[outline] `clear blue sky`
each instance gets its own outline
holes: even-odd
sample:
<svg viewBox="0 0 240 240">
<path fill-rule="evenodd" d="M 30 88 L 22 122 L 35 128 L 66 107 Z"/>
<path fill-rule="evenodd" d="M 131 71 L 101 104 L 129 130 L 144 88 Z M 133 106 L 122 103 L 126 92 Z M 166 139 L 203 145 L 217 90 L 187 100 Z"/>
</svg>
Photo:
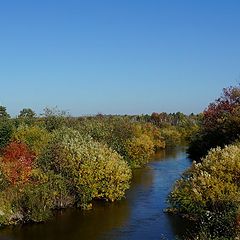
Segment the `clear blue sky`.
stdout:
<svg viewBox="0 0 240 240">
<path fill-rule="evenodd" d="M 222 88 L 232 85 L 237 85 L 240 79 L 240 1 L 236 0 L 105 0 L 44 0 L 38 1 L 28 0 L 8 0 L 0 2 L 0 104 L 4 105 L 12 115 L 16 115 L 23 107 L 29 107 L 40 113 L 45 106 L 52 107 L 57 105 L 60 109 L 69 110 L 72 115 L 95 114 L 99 112 L 109 114 L 134 114 L 166 111 L 171 112 L 181 111 L 187 113 L 202 111 L 209 103 L 219 96 Z"/>
</svg>

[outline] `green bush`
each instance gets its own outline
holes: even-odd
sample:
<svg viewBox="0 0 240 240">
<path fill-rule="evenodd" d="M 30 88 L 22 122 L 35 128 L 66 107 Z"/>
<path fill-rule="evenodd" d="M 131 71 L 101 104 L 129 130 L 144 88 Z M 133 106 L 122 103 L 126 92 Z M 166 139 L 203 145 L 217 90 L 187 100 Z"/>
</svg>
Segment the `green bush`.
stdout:
<svg viewBox="0 0 240 240">
<path fill-rule="evenodd" d="M 23 221 L 24 217 L 21 211 L 21 207 L 19 204 L 19 200 L 21 196 L 21 193 L 20 193 L 18 188 L 14 187 L 9 187 L 4 190 L 5 191 L 0 192 L 0 226 L 15 224 L 19 223 L 19 222 Z"/>
<path fill-rule="evenodd" d="M 80 201 L 86 201 L 88 202 L 93 199 L 104 199 L 112 201 L 119 199 L 124 196 L 125 191 L 129 186 L 129 181 L 131 177 L 131 171 L 126 162 L 114 151 L 110 149 L 105 145 L 94 141 L 90 136 L 82 136 L 78 131 L 67 128 L 54 132 L 53 139 L 48 148 L 38 162 L 39 166 L 45 171 L 53 170 L 56 173 L 60 174 L 69 181 L 71 181 L 71 185 L 75 187 L 76 194 L 81 197 Z"/>
<path fill-rule="evenodd" d="M 12 121 L 10 120 L 12 119 L 4 118 L 0 118 L 0 150 L 2 150 L 9 142 L 11 138 L 12 134 L 14 130 L 14 126 Z"/>
<path fill-rule="evenodd" d="M 182 137 L 180 131 L 177 130 L 176 127 L 170 126 L 169 127 L 161 128 L 160 131 L 161 136 L 163 137 L 166 143 L 166 146 L 169 147 L 179 145 L 181 143 Z"/>
<path fill-rule="evenodd" d="M 150 123 L 139 122 L 131 121 L 130 118 L 124 117 L 94 117 L 96 118 L 83 119 L 78 127 L 78 129 L 82 135 L 89 135 L 95 140 L 104 144 L 106 144 L 111 148 L 117 152 L 133 167 L 138 167 L 144 165 L 150 158 L 154 151 L 161 148 L 165 148 L 165 142 L 160 132 L 159 128 Z"/>
<path fill-rule="evenodd" d="M 131 139 L 127 140 L 125 146 L 126 146 L 127 158 L 132 167 L 139 167 L 146 163 L 150 158 L 152 154 L 153 156 L 154 150 L 154 145 L 151 139 L 148 135 L 144 134 L 143 134 L 139 137 L 134 137 Z"/>
<path fill-rule="evenodd" d="M 7 188 L 8 184 L 8 182 L 4 174 L 3 173 L 1 165 L 2 163 L 2 159 L 0 156 L 0 192 Z"/>
<path fill-rule="evenodd" d="M 34 126 L 20 125 L 13 134 L 12 137 L 13 140 L 16 141 L 22 142 L 28 145 L 28 146 L 37 156 L 41 153 L 48 143 L 50 141 L 51 135 L 47 130 L 43 128 L 38 126 Z"/>
<path fill-rule="evenodd" d="M 231 145 L 221 149 L 220 147 L 210 150 L 207 156 L 202 161 L 202 163 L 193 163 L 192 167 L 184 173 L 183 177 L 177 182 L 172 191 L 169 198 L 169 201 L 172 207 L 179 212 L 195 219 L 199 220 L 208 227 L 210 228 L 215 235 L 219 234 L 220 236 L 225 235 L 230 236 L 234 233 L 237 220 L 238 209 L 240 202 L 240 147 L 237 145 Z"/>
<path fill-rule="evenodd" d="M 23 213 L 25 220 L 29 220 L 38 222 L 46 220 L 52 215 L 52 209 L 61 208 L 68 206 L 73 204 L 74 200 L 69 194 L 67 182 L 61 175 L 57 175 L 50 171 L 47 174 L 38 169 L 34 169 L 32 176 L 32 183 L 28 185 L 24 188 L 21 200 L 21 208 L 23 209 Z"/>
</svg>

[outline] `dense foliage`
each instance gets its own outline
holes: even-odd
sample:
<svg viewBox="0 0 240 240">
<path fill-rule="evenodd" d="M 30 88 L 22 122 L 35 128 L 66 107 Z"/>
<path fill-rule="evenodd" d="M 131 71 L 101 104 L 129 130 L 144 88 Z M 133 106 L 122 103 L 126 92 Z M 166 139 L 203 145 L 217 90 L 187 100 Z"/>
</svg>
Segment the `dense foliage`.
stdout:
<svg viewBox="0 0 240 240">
<path fill-rule="evenodd" d="M 229 238 L 236 234 L 239 227 L 240 207 L 240 155 L 240 144 L 236 145 L 230 145 L 222 149 L 218 147 L 209 151 L 208 155 L 199 163 L 194 162 L 191 168 L 184 173 L 181 179 L 177 181 L 171 194 L 169 200 L 172 207 L 179 213 L 184 214 L 193 219 L 198 220 L 201 224 L 201 228 L 204 228 L 210 232 L 212 236 L 219 236 Z"/>
<path fill-rule="evenodd" d="M 1 164 L 1 169 L 4 175 L 9 182 L 14 185 L 19 183 L 21 184 L 26 182 L 29 180 L 32 168 L 32 164 L 35 157 L 34 153 L 29 150 L 27 146 L 23 143 L 12 142 L 7 145 L 7 146 L 4 151 Z"/>
<path fill-rule="evenodd" d="M 14 224 L 25 221 L 43 221 L 51 217 L 53 209 L 64 208 L 70 206 L 79 206 L 86 209 L 92 208 L 92 200 L 97 199 L 108 201 L 114 201 L 122 198 L 129 186 L 133 168 L 142 166 L 147 163 L 156 150 L 177 144 L 188 135 L 189 124 L 193 127 L 197 125 L 193 117 L 181 114 L 171 115 L 169 122 L 162 125 L 152 119 L 150 115 L 134 116 L 111 116 L 99 115 L 92 117 L 70 117 L 67 113 L 56 108 L 52 109 L 46 108 L 41 116 L 37 116 L 34 111 L 28 108 L 21 110 L 17 118 L 11 118 L 4 107 L 0 107 L 0 225 Z M 171 121 L 181 115 L 181 121 Z M 184 126 L 184 121 L 188 123 Z"/>
<path fill-rule="evenodd" d="M 231 144 L 232 143 L 239 138 L 240 134 L 240 87 L 231 87 L 224 89 L 219 99 L 209 105 L 207 109 L 204 111 L 200 130 L 194 137 L 192 137 L 188 151 L 190 158 L 195 160 L 199 160 L 202 156 L 206 155 L 209 149 L 218 146 L 222 147 L 227 144 Z"/>
<path fill-rule="evenodd" d="M 183 175 L 181 179 L 177 181 L 169 197 L 169 202 L 171 206 L 170 212 L 176 212 L 191 219 L 196 221 L 199 231 L 193 235 L 192 239 L 238 239 L 240 232 L 240 146 L 239 142 L 240 130 L 240 87 L 230 87 L 223 90 L 223 94 L 215 102 L 211 103 L 205 111 L 200 119 L 199 129 L 191 136 L 188 151 L 190 157 L 195 160 L 190 168 Z"/>
<path fill-rule="evenodd" d="M 20 125 L 13 133 L 11 138 L 15 141 L 24 143 L 37 155 L 41 154 L 41 153 L 48 144 L 51 138 L 51 134 L 45 129 L 36 125 L 37 126 Z"/>
<path fill-rule="evenodd" d="M 95 199 L 101 199 L 101 198 L 112 201 L 119 199 L 124 196 L 124 192 L 129 186 L 129 181 L 131 177 L 131 171 L 126 162 L 118 154 L 107 147 L 107 146 L 92 140 L 92 138 L 88 136 L 82 136 L 78 131 L 66 128 L 54 133 L 53 139 L 43 155 L 39 158 L 38 162 L 45 172 L 51 170 L 65 178 L 76 192 L 77 196 L 88 195 L 82 198 L 90 200 Z M 84 199 L 80 199 L 82 203 Z"/>
</svg>

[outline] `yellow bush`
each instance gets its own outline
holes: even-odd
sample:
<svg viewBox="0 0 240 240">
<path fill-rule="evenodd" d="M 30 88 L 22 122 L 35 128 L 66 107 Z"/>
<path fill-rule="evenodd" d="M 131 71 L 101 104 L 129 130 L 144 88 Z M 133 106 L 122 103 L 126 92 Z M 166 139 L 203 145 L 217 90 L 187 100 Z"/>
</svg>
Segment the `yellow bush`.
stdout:
<svg viewBox="0 0 240 240">
<path fill-rule="evenodd" d="M 94 141 L 90 136 L 83 136 L 77 131 L 65 128 L 55 132 L 53 139 L 48 148 L 41 158 L 39 160 L 39 165 L 46 171 L 52 170 L 56 173 L 59 173 L 67 179 L 77 191 L 77 192 L 81 197 L 81 202 L 88 202 L 95 198 L 100 198 L 112 201 L 119 199 L 124 196 L 125 190 L 129 188 L 129 182 L 131 178 L 131 171 L 128 165 L 118 153 L 109 148 L 105 145 Z"/>
<path fill-rule="evenodd" d="M 150 137 L 148 135 L 144 134 L 143 134 L 138 137 L 134 137 L 131 139 L 126 141 L 126 149 L 128 157 L 131 161 L 132 163 L 135 167 L 140 166 L 148 161 L 151 156 L 154 152 L 154 144 Z"/>
<path fill-rule="evenodd" d="M 17 141 L 23 142 L 23 143 L 27 144 L 30 149 L 38 156 L 43 150 L 51 139 L 51 134 L 45 129 L 38 126 L 34 126 L 20 125 L 14 133 L 12 137 L 12 140 Z"/>
</svg>

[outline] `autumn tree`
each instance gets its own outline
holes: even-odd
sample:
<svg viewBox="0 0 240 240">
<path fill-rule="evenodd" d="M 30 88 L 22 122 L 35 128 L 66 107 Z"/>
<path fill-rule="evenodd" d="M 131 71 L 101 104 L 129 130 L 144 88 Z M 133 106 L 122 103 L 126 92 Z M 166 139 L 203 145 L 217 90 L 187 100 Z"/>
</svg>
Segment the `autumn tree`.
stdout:
<svg viewBox="0 0 240 240">
<path fill-rule="evenodd" d="M 32 163 L 34 159 L 34 153 L 29 150 L 26 144 L 22 143 L 14 142 L 12 142 L 8 144 L 4 150 L 3 156 L 1 162 L 1 168 L 6 178 L 10 183 L 14 185 L 18 183 L 24 183 L 28 181 L 29 179 L 32 168 Z"/>
<path fill-rule="evenodd" d="M 208 108 L 203 112 L 202 126 L 199 132 L 192 140 L 190 146 L 188 150 L 190 157 L 196 160 L 205 155 L 209 149 L 218 146 L 223 146 L 231 143 L 238 139 L 240 135 L 240 87 L 238 86 L 236 87 L 231 87 L 223 89 L 222 95 L 214 102 L 209 104 Z"/>
</svg>

